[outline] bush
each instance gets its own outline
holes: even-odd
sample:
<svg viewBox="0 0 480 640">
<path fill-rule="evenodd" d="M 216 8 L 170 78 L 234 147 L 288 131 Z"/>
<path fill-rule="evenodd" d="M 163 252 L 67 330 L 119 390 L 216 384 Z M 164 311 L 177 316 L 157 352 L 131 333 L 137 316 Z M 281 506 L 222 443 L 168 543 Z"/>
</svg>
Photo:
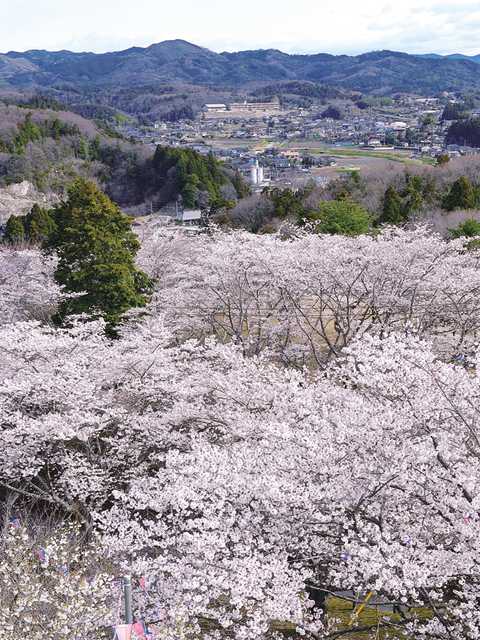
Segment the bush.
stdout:
<svg viewBox="0 0 480 640">
<path fill-rule="evenodd" d="M 470 217 L 454 229 L 450 229 L 449 231 L 452 238 L 469 237 L 475 237 L 480 236 L 480 222 Z"/>
<path fill-rule="evenodd" d="M 355 236 L 368 233 L 371 228 L 372 220 L 368 212 L 362 207 L 356 203 L 348 200 L 323 201 L 316 210 L 308 214 L 307 219 L 317 222 L 316 227 L 317 232 L 326 234 L 335 235 L 337 234 L 349 236 Z"/>
</svg>

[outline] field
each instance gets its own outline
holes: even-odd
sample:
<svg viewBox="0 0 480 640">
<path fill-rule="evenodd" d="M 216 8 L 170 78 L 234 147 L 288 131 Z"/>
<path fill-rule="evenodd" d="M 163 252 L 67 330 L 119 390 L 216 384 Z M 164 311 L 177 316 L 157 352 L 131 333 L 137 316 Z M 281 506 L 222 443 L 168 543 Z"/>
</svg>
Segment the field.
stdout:
<svg viewBox="0 0 480 640">
<path fill-rule="evenodd" d="M 374 150 L 328 145 L 313 141 L 304 141 L 300 142 L 292 142 L 284 143 L 280 148 L 294 151 L 305 152 L 316 155 L 324 155 L 330 157 L 341 159 L 346 158 L 360 158 L 388 160 L 394 162 L 399 162 L 405 164 L 432 164 L 433 160 L 427 157 L 419 159 L 411 158 L 411 151 L 395 150 Z"/>
</svg>

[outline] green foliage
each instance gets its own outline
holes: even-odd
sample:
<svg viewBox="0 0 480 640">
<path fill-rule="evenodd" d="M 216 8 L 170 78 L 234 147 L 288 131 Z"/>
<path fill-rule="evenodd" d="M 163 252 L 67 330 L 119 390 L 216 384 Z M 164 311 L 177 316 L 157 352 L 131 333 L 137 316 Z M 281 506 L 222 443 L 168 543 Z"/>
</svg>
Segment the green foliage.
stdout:
<svg viewBox="0 0 480 640">
<path fill-rule="evenodd" d="M 388 131 L 385 135 L 385 144 L 389 146 L 394 146 L 396 142 L 396 136 L 394 132 L 392 131 Z"/>
<path fill-rule="evenodd" d="M 330 106 L 322 112 L 321 117 L 324 118 L 328 118 L 336 120 L 340 120 L 342 118 L 342 114 L 341 112 L 338 108 L 333 106 Z"/>
<path fill-rule="evenodd" d="M 29 213 L 25 216 L 24 221 L 25 232 L 27 239 L 35 243 L 43 243 L 53 234 L 56 228 L 55 222 L 50 212 L 36 204 L 35 203 Z"/>
<path fill-rule="evenodd" d="M 454 229 L 450 229 L 449 231 L 452 238 L 468 237 L 471 238 L 480 236 L 480 221 L 474 219 L 470 217 Z"/>
<path fill-rule="evenodd" d="M 62 303 L 58 316 L 62 321 L 67 315 L 84 313 L 93 317 L 100 316 L 104 317 L 111 331 L 121 320 L 123 314 L 132 307 L 141 307 L 146 304 L 152 283 L 147 276 L 136 267 L 134 259 L 140 245 L 130 226 L 130 220 L 94 183 L 78 178 L 68 190 L 68 199 L 54 210 L 55 230 L 50 237 L 48 245 L 51 250 L 55 250 L 59 260 L 55 275 L 56 280 L 67 292 L 77 295 Z"/>
<path fill-rule="evenodd" d="M 436 119 L 434 115 L 432 114 L 427 114 L 423 117 L 422 122 L 422 127 L 427 128 L 435 124 L 436 124 Z"/>
<path fill-rule="evenodd" d="M 231 179 L 232 184 L 236 192 L 239 199 L 247 197 L 251 194 L 251 190 L 247 182 L 243 178 L 243 177 L 237 169 Z"/>
<path fill-rule="evenodd" d="M 83 160 L 89 160 L 90 158 L 90 148 L 89 141 L 83 137 L 81 137 L 78 143 L 77 153 L 78 157 L 82 159 Z"/>
<path fill-rule="evenodd" d="M 28 113 L 22 122 L 17 125 L 17 130 L 14 135 L 12 140 L 0 140 L 0 151 L 20 155 L 24 153 L 28 144 L 34 142 L 38 142 L 47 138 L 52 138 L 58 141 L 62 136 L 73 135 L 77 135 L 80 133 L 78 127 L 64 122 L 57 118 L 37 122 L 33 122 L 32 117 L 32 113 Z"/>
<path fill-rule="evenodd" d="M 453 183 L 449 191 L 443 201 L 443 208 L 448 211 L 452 211 L 456 209 L 474 209 L 477 205 L 477 195 L 474 187 L 470 181 L 466 176 L 461 176 Z"/>
<path fill-rule="evenodd" d="M 17 126 L 18 131 L 13 140 L 12 146 L 14 153 L 23 153 L 26 145 L 30 142 L 39 141 L 42 137 L 42 132 L 39 126 L 32 121 L 30 112 L 25 118 L 24 122 Z"/>
<path fill-rule="evenodd" d="M 448 130 L 446 137 L 446 144 L 456 144 L 462 146 L 480 147 L 480 118 L 471 118 L 466 120 L 460 120 L 452 123 Z"/>
<path fill-rule="evenodd" d="M 435 182 L 433 178 L 429 176 L 411 175 L 407 173 L 405 176 L 405 187 L 399 192 L 392 184 L 387 188 L 383 200 L 382 210 L 379 218 L 379 222 L 389 224 L 398 225 L 404 223 L 412 214 L 421 210 L 425 203 L 433 203 L 437 196 Z"/>
<path fill-rule="evenodd" d="M 420 140 L 422 137 L 420 129 L 415 128 L 411 128 L 409 127 L 406 131 L 405 138 L 407 142 L 411 145 L 413 145 L 418 144 Z"/>
<path fill-rule="evenodd" d="M 38 205 L 34 204 L 30 212 L 24 216 L 16 216 L 12 215 L 7 221 L 5 235 L 5 241 L 12 243 L 16 243 L 22 241 L 28 241 L 37 244 L 41 244 L 47 241 L 56 228 L 56 225 L 50 211 L 42 208 Z"/>
<path fill-rule="evenodd" d="M 14 244 L 25 241 L 25 230 L 24 226 L 23 217 L 19 216 L 11 215 L 8 219 L 6 223 L 5 233 L 4 240 L 9 243 Z"/>
<path fill-rule="evenodd" d="M 324 99 L 335 99 L 341 96 L 341 92 L 337 89 L 323 83 L 315 83 L 310 81 L 300 80 L 293 80 L 274 83 L 259 88 L 252 91 L 251 95 L 266 101 L 279 96 L 300 96 L 309 98 Z"/>
<path fill-rule="evenodd" d="M 51 97 L 38 94 L 26 100 L 17 103 L 17 106 L 28 109 L 47 109 L 55 111 L 60 111 L 68 109 L 65 105 Z"/>
<path fill-rule="evenodd" d="M 355 102 L 355 104 L 360 110 L 364 110 L 368 109 L 370 105 L 369 104 L 368 102 L 362 99 Z"/>
<path fill-rule="evenodd" d="M 450 156 L 446 153 L 442 153 L 442 154 L 437 155 L 436 160 L 437 166 L 443 166 L 447 164 L 450 160 Z"/>
<path fill-rule="evenodd" d="M 412 213 L 416 212 L 421 209 L 424 199 L 423 192 L 424 188 L 424 184 L 421 176 L 412 176 L 408 174 L 405 176 L 406 182 L 406 187 L 402 194 L 404 198 L 404 214 L 406 218 Z"/>
<path fill-rule="evenodd" d="M 167 181 L 171 182 L 173 192 L 179 193 L 183 199 L 184 206 L 190 208 L 200 205 L 200 192 L 207 192 L 210 204 L 214 204 L 221 199 L 220 187 L 227 182 L 226 177 L 221 165 L 211 153 L 205 157 L 190 149 L 181 149 L 158 146 L 153 157 L 154 180 L 160 186 Z"/>
<path fill-rule="evenodd" d="M 303 193 L 295 193 L 290 189 L 286 189 L 274 188 L 267 191 L 268 195 L 274 206 L 274 216 L 282 219 L 289 218 L 294 218 L 300 222 L 305 216 L 305 210 L 302 201 Z"/>
<path fill-rule="evenodd" d="M 90 159 L 95 160 L 99 160 L 103 159 L 102 156 L 101 140 L 99 134 L 90 141 L 89 147 L 89 151 Z"/>
<path fill-rule="evenodd" d="M 339 234 L 349 236 L 356 236 L 370 232 L 372 221 L 370 215 L 365 209 L 353 201 L 347 200 L 334 200 L 322 202 L 316 210 L 308 213 L 307 217 L 309 220 L 317 222 L 316 229 L 318 233 L 333 234 Z"/>
<path fill-rule="evenodd" d="M 382 212 L 378 222 L 382 223 L 396 225 L 402 224 L 406 220 L 405 210 L 401 196 L 393 186 L 389 186 L 386 191 L 384 196 Z"/>
</svg>

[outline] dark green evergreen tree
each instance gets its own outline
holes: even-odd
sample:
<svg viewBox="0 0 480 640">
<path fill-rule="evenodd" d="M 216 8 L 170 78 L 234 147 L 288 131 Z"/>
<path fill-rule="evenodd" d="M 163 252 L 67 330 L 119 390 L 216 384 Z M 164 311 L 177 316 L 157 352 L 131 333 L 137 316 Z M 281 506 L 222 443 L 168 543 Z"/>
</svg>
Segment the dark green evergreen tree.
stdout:
<svg viewBox="0 0 480 640">
<path fill-rule="evenodd" d="M 78 178 L 68 190 L 68 199 L 54 210 L 55 230 L 50 237 L 48 247 L 57 252 L 58 260 L 55 278 L 65 291 L 78 295 L 62 303 L 58 315 L 59 321 L 72 314 L 85 314 L 95 317 L 102 316 L 107 321 L 109 330 L 114 333 L 114 328 L 121 320 L 124 313 L 131 308 L 145 306 L 152 284 L 148 276 L 135 266 L 135 257 L 140 244 L 131 229 L 131 221 L 94 183 Z"/>
<path fill-rule="evenodd" d="M 22 216 L 11 215 L 7 220 L 6 225 L 4 239 L 7 243 L 16 244 L 25 241 L 25 229 L 23 220 Z"/>
<path fill-rule="evenodd" d="M 37 243 L 42 243 L 48 239 L 55 230 L 56 225 L 50 212 L 36 204 L 35 203 L 29 213 L 25 216 L 24 221 L 25 233 L 28 240 Z"/>
<path fill-rule="evenodd" d="M 453 183 L 448 193 L 443 200 L 443 208 L 448 211 L 452 211 L 456 209 L 472 209 L 476 207 L 477 203 L 477 199 L 475 189 L 469 179 L 465 176 L 461 176 Z"/>
<path fill-rule="evenodd" d="M 387 224 L 396 225 L 402 224 L 405 220 L 405 213 L 402 199 L 397 191 L 393 186 L 389 186 L 386 191 L 384 197 L 382 211 L 379 222 Z"/>
<path fill-rule="evenodd" d="M 301 191 L 296 193 L 290 189 L 273 188 L 268 190 L 267 193 L 274 207 L 274 216 L 283 219 L 289 218 L 296 220 L 300 223 L 305 217 L 305 209 L 302 201 L 303 195 Z"/>
<path fill-rule="evenodd" d="M 424 199 L 423 196 L 423 182 L 421 176 L 413 176 L 406 174 L 406 186 L 403 193 L 404 203 L 404 213 L 406 219 L 411 214 L 420 210 L 423 204 Z"/>
</svg>

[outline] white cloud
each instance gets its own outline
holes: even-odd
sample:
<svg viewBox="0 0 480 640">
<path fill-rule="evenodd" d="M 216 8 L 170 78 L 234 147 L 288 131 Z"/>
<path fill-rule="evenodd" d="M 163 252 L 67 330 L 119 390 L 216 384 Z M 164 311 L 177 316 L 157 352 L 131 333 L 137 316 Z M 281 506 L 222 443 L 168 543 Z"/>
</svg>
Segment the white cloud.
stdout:
<svg viewBox="0 0 480 640">
<path fill-rule="evenodd" d="M 0 42 L 3 51 L 36 48 L 106 51 L 135 46 L 143 46 L 166 39 L 183 38 L 218 51 L 274 47 L 288 51 L 309 52 L 355 53 L 383 48 L 413 52 L 466 53 L 480 53 L 475 45 L 480 19 L 478 0 L 421 0 L 404 0 L 400 2 L 391 0 L 299 0 L 179 0 L 172 2 L 165 0 L 55 0 L 0 0 Z"/>
</svg>

